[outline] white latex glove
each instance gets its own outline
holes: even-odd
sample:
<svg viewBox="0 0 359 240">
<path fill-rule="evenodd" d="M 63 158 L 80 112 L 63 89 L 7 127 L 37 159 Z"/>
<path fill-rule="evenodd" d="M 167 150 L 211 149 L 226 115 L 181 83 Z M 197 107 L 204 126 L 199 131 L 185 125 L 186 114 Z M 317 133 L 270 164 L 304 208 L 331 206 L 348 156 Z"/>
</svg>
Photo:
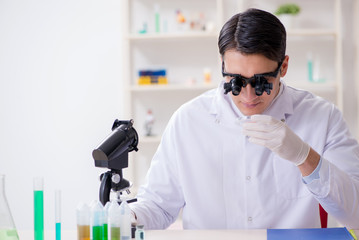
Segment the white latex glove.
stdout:
<svg viewBox="0 0 359 240">
<path fill-rule="evenodd" d="M 297 166 L 302 164 L 306 159 L 308 155 L 310 150 L 310 146 L 299 138 L 285 123 L 267 115 L 252 115 L 249 119 L 242 123 L 243 130 L 243 134 L 249 137 L 249 142 L 251 142 L 268 148 L 282 158 L 283 158 L 292 162 Z"/>
</svg>

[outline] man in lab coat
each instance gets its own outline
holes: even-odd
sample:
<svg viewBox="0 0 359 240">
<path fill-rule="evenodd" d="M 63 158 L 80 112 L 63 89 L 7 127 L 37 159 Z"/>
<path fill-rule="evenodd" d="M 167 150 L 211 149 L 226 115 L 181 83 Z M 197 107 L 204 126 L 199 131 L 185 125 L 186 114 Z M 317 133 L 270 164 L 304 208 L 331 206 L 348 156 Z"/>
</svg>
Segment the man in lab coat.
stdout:
<svg viewBox="0 0 359 240">
<path fill-rule="evenodd" d="M 278 19 L 271 14 L 260 10 L 251 9 L 234 16 L 224 25 L 220 33 L 218 44 L 221 56 L 224 80 L 217 89 L 205 93 L 180 107 L 173 115 L 167 126 L 146 178 L 147 183 L 141 187 L 138 196 L 138 202 L 131 205 L 138 224 L 144 224 L 147 229 L 164 229 L 175 221 L 182 208 L 184 229 L 306 228 L 320 227 L 319 204 L 332 216 L 347 227 L 359 229 L 359 147 L 357 141 L 351 136 L 340 112 L 334 105 L 306 91 L 296 89 L 286 85 L 281 79 L 288 71 L 289 57 L 285 55 L 286 45 L 286 31 Z"/>
</svg>

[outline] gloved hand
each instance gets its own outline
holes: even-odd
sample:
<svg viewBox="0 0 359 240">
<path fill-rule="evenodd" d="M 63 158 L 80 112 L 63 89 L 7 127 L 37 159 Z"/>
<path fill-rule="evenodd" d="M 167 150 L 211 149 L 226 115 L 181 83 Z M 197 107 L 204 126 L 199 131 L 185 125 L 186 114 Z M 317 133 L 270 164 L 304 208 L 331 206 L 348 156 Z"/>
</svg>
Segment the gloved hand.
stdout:
<svg viewBox="0 0 359 240">
<path fill-rule="evenodd" d="M 249 142 L 264 146 L 268 148 L 282 158 L 286 159 L 292 162 L 297 166 L 303 164 L 306 159 L 308 155 L 310 150 L 310 146 L 299 138 L 285 123 L 267 115 L 252 115 L 249 120 L 242 123 L 243 130 L 243 134 L 249 137 Z"/>
</svg>

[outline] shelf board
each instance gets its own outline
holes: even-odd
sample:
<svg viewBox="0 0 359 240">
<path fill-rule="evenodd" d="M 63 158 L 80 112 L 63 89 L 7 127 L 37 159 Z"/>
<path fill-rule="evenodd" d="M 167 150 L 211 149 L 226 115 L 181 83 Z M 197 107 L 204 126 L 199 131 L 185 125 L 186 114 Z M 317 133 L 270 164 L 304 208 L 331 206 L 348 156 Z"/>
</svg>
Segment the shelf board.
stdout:
<svg viewBox="0 0 359 240">
<path fill-rule="evenodd" d="M 210 84 L 195 84 L 191 85 L 187 84 L 170 84 L 150 85 L 134 85 L 130 87 L 130 91 L 135 92 L 147 92 L 168 91 L 204 91 L 212 89 L 217 87 L 217 85 L 212 83 Z"/>
<path fill-rule="evenodd" d="M 164 39 L 162 40 L 171 39 L 182 39 L 189 38 L 187 39 L 196 38 L 217 38 L 219 33 L 215 32 L 203 32 L 197 31 L 199 32 L 193 32 L 173 33 L 156 33 L 136 34 L 129 34 L 127 35 L 127 39 L 132 40 L 147 40 Z"/>
<path fill-rule="evenodd" d="M 131 33 L 127 35 L 127 39 L 132 40 L 158 40 L 176 39 L 207 38 L 218 38 L 218 32 L 205 32 L 197 31 L 199 32 L 193 31 L 195 32 L 161 33 L 147 33 L 145 34 Z M 336 30 L 328 28 L 328 29 L 324 28 L 312 29 L 302 29 L 288 29 L 286 33 L 290 36 L 336 36 L 337 34 Z"/>
<path fill-rule="evenodd" d="M 337 34 L 336 30 L 334 29 L 319 29 L 321 28 L 316 29 L 312 28 L 314 29 L 291 29 L 287 30 L 287 34 L 290 36 L 336 36 Z"/>
</svg>

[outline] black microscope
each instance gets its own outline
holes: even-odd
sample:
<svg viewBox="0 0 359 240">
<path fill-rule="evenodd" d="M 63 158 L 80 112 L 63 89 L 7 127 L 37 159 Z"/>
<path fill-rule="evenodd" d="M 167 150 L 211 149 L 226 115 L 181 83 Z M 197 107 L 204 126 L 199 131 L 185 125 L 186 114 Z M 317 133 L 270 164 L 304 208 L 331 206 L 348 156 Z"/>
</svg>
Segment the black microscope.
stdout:
<svg viewBox="0 0 359 240">
<path fill-rule="evenodd" d="M 96 167 L 106 168 L 111 169 L 100 176 L 101 183 L 99 193 L 99 199 L 104 206 L 110 199 L 110 194 L 111 190 L 117 193 L 118 200 L 121 201 L 120 197 L 123 191 L 125 191 L 129 194 L 129 190 L 132 185 L 129 181 L 123 178 L 123 174 L 122 169 L 128 167 L 128 153 L 134 150 L 138 151 L 137 145 L 139 140 L 137 132 L 133 127 L 133 120 L 124 121 L 116 119 L 112 127 L 112 131 L 92 153 Z M 128 203 L 135 202 L 136 198 L 126 200 Z"/>
</svg>

